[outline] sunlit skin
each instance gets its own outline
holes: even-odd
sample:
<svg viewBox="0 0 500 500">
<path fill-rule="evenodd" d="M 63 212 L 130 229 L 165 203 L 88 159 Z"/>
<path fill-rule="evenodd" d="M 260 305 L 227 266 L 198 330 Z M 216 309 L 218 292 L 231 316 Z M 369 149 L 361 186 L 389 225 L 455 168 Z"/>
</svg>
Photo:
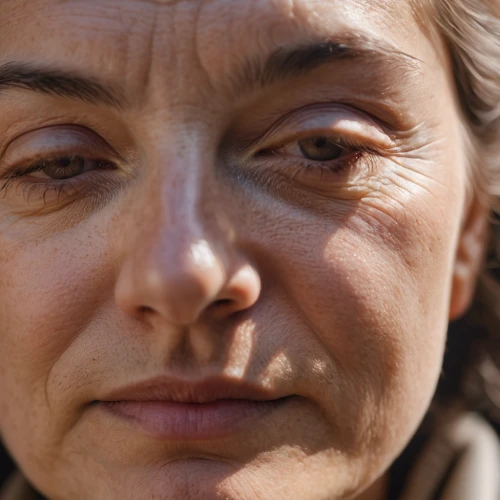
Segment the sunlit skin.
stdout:
<svg viewBox="0 0 500 500">
<path fill-rule="evenodd" d="M 429 406 L 441 367 L 447 323 L 467 307 L 480 259 L 481 218 L 471 209 L 463 131 L 447 57 L 437 38 L 423 32 L 414 11 L 406 1 L 306 0 L 157 1 L 107 0 L 3 0 L 0 21 L 1 64 L 12 61 L 27 69 L 92 79 L 105 90 L 83 96 L 46 92 L 22 83 L 0 87 L 0 243 L 0 429 L 4 442 L 28 478 L 50 499 L 354 499 L 386 472 L 411 437 Z M 286 403 L 216 439 L 160 439 L 102 410 L 98 402 L 122 386 L 161 376 L 190 380 L 242 381 L 266 391 L 270 399 L 286 398 Z M 298 69 L 282 71 L 284 53 L 324 43 L 317 65 L 298 58 Z M 372 500 L 384 499 L 383 480 L 365 494 Z M 13 77 L 3 66 L 3 80 Z"/>
</svg>

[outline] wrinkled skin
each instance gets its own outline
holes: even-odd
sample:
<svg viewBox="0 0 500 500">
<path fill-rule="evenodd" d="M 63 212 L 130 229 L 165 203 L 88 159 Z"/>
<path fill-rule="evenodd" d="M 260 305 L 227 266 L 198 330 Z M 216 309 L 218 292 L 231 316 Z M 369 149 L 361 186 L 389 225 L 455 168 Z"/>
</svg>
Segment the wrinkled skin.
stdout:
<svg viewBox="0 0 500 500">
<path fill-rule="evenodd" d="M 0 60 L 24 62 L 94 78 L 113 92 L 113 103 L 108 104 L 21 88 L 4 88 L 0 93 L 0 174 L 3 190 L 0 199 L 0 375 L 0 428 L 4 442 L 29 479 L 50 499 L 150 499 L 154 498 L 305 499 L 356 498 L 375 483 L 367 498 L 384 498 L 382 482 L 377 482 L 411 437 L 429 405 L 439 375 L 448 320 L 465 310 L 473 286 L 480 238 L 467 190 L 467 166 L 460 118 L 447 59 L 437 39 L 423 32 L 410 6 L 405 1 L 307 0 L 156 1 L 124 0 L 3 0 L 0 21 Z M 253 383 L 277 397 L 290 396 L 289 403 L 218 440 L 159 440 L 98 410 L 92 403 L 118 387 L 163 374 L 190 380 L 216 376 Z M 366 45 L 370 50 L 252 83 L 254 69 L 279 48 L 287 50 L 324 40 Z M 95 163 L 66 181 L 49 178 L 45 171 L 12 177 L 23 168 L 58 155 L 77 155 L 107 163 L 97 168 Z M 343 146 L 339 159 L 306 159 L 299 140 L 331 136 Z"/>
</svg>

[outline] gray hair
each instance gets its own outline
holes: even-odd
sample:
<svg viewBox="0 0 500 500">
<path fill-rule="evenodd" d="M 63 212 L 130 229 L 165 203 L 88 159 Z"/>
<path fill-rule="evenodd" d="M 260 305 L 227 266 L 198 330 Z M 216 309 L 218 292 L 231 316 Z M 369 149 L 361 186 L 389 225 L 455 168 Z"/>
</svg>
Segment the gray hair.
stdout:
<svg viewBox="0 0 500 500">
<path fill-rule="evenodd" d="M 433 21 L 429 25 L 437 26 L 437 34 L 445 43 L 451 60 L 458 100 L 461 106 L 469 149 L 471 186 L 482 204 L 486 204 L 490 211 L 489 232 L 489 245 L 473 302 L 462 323 L 459 339 L 453 339 L 454 325 L 450 329 L 443 373 L 444 380 L 442 384 L 448 391 L 438 388 L 435 405 L 442 408 L 443 403 L 450 405 L 450 397 L 461 406 L 483 411 L 490 418 L 500 425 L 500 179 L 500 0 L 414 0 L 416 15 L 426 12 L 426 18 Z M 449 394 L 452 385 L 455 393 Z"/>
</svg>

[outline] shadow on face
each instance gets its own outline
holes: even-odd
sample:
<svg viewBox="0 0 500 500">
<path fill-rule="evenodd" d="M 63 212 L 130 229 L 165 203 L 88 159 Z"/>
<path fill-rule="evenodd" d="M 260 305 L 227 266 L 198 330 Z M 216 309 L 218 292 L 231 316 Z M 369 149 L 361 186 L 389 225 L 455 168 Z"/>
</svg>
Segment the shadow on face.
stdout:
<svg viewBox="0 0 500 500">
<path fill-rule="evenodd" d="M 361 490 L 382 474 L 413 433 L 429 403 L 439 373 L 447 321 L 453 265 L 465 193 L 465 163 L 460 141 L 460 123 L 440 51 L 421 31 L 409 5 L 374 5 L 362 2 L 162 2 L 78 2 L 7 2 L 0 26 L 0 100 L 2 104 L 0 151 L 1 316 L 0 363 L 3 383 L 0 392 L 1 429 L 7 446 L 35 486 L 53 498 L 211 498 L 218 494 L 228 498 L 341 498 Z"/>
</svg>

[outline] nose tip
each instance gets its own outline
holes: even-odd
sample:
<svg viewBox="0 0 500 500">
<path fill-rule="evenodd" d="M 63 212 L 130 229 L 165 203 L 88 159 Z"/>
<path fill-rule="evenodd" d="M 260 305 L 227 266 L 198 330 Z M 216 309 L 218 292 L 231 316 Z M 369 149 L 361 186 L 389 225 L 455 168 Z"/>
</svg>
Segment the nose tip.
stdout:
<svg viewBox="0 0 500 500">
<path fill-rule="evenodd" d="M 216 255 L 206 240 L 200 240 L 189 247 L 187 251 L 178 253 L 174 258 L 153 253 L 148 255 L 131 259 L 126 263 L 120 274 L 116 289 L 116 301 L 119 307 L 129 315 L 137 316 L 145 314 L 160 317 L 174 325 L 184 326 L 195 323 L 205 312 L 213 315 L 228 314 L 247 308 L 255 303 L 260 293 L 260 282 L 257 272 L 246 262 L 237 267 L 229 265 Z"/>
</svg>

